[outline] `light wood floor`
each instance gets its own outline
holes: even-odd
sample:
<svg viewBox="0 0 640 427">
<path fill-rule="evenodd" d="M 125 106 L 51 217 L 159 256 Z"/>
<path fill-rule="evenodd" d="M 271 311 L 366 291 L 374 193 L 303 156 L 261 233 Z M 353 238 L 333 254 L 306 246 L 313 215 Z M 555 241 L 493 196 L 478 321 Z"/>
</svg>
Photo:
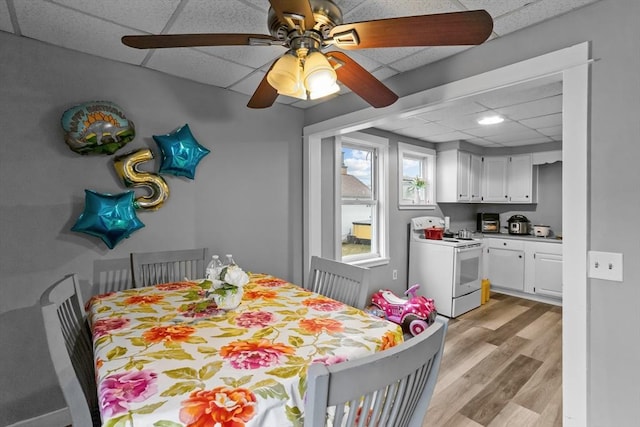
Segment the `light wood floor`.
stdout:
<svg viewBox="0 0 640 427">
<path fill-rule="evenodd" d="M 450 321 L 438 381 L 423 427 L 553 427 L 562 425 L 562 307 L 555 306 L 492 292 L 490 301 L 479 308 Z"/>
</svg>

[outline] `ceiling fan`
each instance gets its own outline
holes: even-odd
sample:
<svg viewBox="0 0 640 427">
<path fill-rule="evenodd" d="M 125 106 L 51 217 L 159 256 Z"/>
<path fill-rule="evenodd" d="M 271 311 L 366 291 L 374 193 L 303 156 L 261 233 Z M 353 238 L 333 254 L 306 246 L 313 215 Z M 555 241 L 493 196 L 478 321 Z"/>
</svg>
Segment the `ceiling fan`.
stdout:
<svg viewBox="0 0 640 427">
<path fill-rule="evenodd" d="M 259 46 L 280 45 L 288 49 L 286 53 L 275 61 L 261 82 L 247 105 L 251 108 L 266 108 L 272 106 L 279 94 L 304 99 L 316 99 L 338 91 L 337 80 L 377 109 L 394 103 L 399 97 L 365 69 L 343 52 L 336 50 L 322 52 L 332 46 L 344 50 L 390 47 L 474 45 L 483 43 L 491 34 L 493 27 L 492 17 L 484 10 L 457 12 L 383 19 L 343 24 L 342 11 L 332 0 L 269 0 L 271 6 L 268 13 L 268 27 L 271 35 L 234 33 L 137 35 L 123 36 L 121 41 L 128 46 L 141 49 L 240 45 Z"/>
</svg>

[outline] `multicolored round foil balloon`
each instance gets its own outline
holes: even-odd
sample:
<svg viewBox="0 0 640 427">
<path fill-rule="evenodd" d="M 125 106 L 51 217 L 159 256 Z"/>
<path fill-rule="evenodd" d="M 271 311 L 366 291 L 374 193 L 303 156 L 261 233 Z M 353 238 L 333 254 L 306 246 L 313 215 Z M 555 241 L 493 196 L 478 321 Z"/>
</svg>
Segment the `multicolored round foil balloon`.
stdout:
<svg viewBox="0 0 640 427">
<path fill-rule="evenodd" d="M 70 108 L 63 113 L 61 120 L 61 124 L 65 134 L 65 141 L 72 151 L 82 154 L 105 154 L 109 155 L 114 153 L 126 144 L 135 138 L 135 128 L 133 122 L 127 119 L 119 106 L 110 101 L 92 101 L 80 104 Z"/>
</svg>

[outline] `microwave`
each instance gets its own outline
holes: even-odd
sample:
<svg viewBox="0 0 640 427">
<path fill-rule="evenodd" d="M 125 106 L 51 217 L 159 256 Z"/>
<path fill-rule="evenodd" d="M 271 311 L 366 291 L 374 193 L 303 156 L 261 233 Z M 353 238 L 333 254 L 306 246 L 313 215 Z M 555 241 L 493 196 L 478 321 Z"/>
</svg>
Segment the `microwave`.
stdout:
<svg viewBox="0 0 640 427">
<path fill-rule="evenodd" d="M 495 213 L 477 213 L 477 231 L 483 233 L 500 233 L 500 219 L 499 214 Z"/>
</svg>

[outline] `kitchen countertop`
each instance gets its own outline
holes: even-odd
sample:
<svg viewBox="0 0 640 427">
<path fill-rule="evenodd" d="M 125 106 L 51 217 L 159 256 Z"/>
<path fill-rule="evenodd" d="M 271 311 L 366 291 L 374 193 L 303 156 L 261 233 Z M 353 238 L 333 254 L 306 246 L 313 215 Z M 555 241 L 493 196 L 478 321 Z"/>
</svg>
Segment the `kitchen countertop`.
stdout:
<svg viewBox="0 0 640 427">
<path fill-rule="evenodd" d="M 536 241 L 552 243 L 562 243 L 562 239 L 559 239 L 555 237 L 537 237 L 533 235 L 519 235 L 503 233 L 486 233 L 482 234 L 478 233 L 474 233 L 474 237 L 482 236 L 482 238 L 495 238 L 512 239 L 519 240 Z"/>
</svg>

